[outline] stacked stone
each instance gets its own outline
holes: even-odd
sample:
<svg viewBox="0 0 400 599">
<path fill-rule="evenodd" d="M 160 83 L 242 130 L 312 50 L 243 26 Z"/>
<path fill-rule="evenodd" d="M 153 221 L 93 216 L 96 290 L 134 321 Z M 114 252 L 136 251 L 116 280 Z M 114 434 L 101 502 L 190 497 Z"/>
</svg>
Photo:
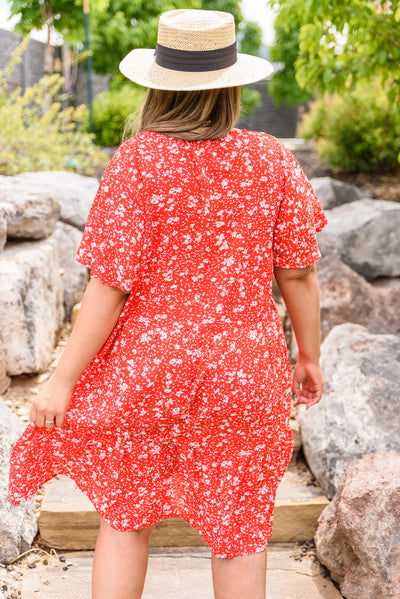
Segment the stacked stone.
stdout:
<svg viewBox="0 0 400 599">
<path fill-rule="evenodd" d="M 0 393 L 4 393 L 10 384 L 12 376 L 46 371 L 50 364 L 58 333 L 65 323 L 70 320 L 73 306 L 80 301 L 88 281 L 88 273 L 86 268 L 73 260 L 80 241 L 89 210 L 98 186 L 98 180 L 66 172 L 43 172 L 39 173 L 25 173 L 12 177 L 0 176 Z M 0 397 L 0 561 L 8 561 L 29 547 L 37 531 L 35 511 L 33 500 L 17 506 L 12 506 L 7 502 L 8 466 L 12 448 L 25 427 L 25 423 L 12 412 Z"/>
<path fill-rule="evenodd" d="M 327 215 L 329 225 L 318 235 L 318 244 L 323 257 L 318 265 L 321 299 L 321 330 L 322 350 L 321 361 L 325 382 L 324 394 L 320 403 L 308 410 L 299 405 L 298 414 L 304 455 L 313 474 L 331 502 L 321 515 L 315 540 L 319 559 L 330 571 L 347 599 L 391 599 L 400 596 L 400 514 L 399 510 L 400 460 L 400 203 L 374 200 L 352 186 L 325 177 L 311 181 Z"/>
</svg>

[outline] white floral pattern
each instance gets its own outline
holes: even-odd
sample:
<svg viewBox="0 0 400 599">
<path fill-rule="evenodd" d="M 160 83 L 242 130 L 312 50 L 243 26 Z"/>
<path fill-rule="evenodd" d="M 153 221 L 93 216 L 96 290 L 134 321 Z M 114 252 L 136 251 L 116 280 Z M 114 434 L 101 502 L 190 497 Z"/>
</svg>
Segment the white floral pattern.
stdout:
<svg viewBox="0 0 400 599">
<path fill-rule="evenodd" d="M 182 517 L 199 530 L 218 557 L 230 557 L 263 551 L 272 532 L 272 518 L 277 486 L 289 463 L 294 443 L 289 424 L 290 402 L 290 370 L 282 326 L 272 298 L 273 265 L 288 268 L 306 267 L 320 258 L 314 234 L 326 224 L 325 216 L 308 180 L 292 154 L 278 140 L 266 134 L 234 130 L 222 139 L 188 143 L 156 132 L 142 132 L 123 144 L 109 163 L 92 206 L 76 259 L 91 268 L 91 276 L 130 293 L 112 334 L 76 384 L 64 427 L 50 430 L 29 424 L 12 452 L 9 502 L 18 503 L 33 495 L 39 486 L 59 472 L 71 477 L 90 498 L 98 512 L 112 526 L 122 531 L 142 528 L 172 516 Z"/>
</svg>

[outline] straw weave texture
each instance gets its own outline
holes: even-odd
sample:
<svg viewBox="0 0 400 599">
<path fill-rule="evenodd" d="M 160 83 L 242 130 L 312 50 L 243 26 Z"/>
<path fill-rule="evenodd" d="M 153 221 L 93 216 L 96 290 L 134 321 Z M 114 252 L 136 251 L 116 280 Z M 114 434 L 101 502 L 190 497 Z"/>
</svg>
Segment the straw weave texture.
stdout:
<svg viewBox="0 0 400 599">
<path fill-rule="evenodd" d="M 233 16 L 228 13 L 215 11 L 195 10 L 175 10 L 164 13 L 160 18 L 158 32 L 158 43 L 164 46 L 180 50 L 199 51 L 218 49 L 227 47 L 231 45 L 235 42 L 235 28 Z"/>
</svg>

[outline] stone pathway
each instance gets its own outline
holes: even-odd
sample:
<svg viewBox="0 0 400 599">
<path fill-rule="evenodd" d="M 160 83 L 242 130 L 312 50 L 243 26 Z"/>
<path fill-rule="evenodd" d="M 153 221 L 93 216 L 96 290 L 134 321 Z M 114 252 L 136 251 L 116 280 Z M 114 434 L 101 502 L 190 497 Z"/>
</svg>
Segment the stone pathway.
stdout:
<svg viewBox="0 0 400 599">
<path fill-rule="evenodd" d="M 153 548 L 150 553 L 149 567 L 143 599 L 213 599 L 209 549 L 196 547 L 194 548 L 181 548 L 179 552 L 175 549 L 168 553 L 165 548 L 159 549 Z M 341 599 L 341 595 L 330 580 L 324 577 L 322 567 L 309 556 L 300 557 L 298 544 L 272 544 L 268 550 L 268 569 L 266 585 L 268 599 Z M 46 566 L 41 559 L 35 568 L 26 570 L 22 585 L 22 599 L 33 599 L 37 597 L 41 599 L 90 599 L 90 583 L 93 552 L 70 552 L 63 554 L 65 562 L 58 562 L 53 558 Z"/>
</svg>

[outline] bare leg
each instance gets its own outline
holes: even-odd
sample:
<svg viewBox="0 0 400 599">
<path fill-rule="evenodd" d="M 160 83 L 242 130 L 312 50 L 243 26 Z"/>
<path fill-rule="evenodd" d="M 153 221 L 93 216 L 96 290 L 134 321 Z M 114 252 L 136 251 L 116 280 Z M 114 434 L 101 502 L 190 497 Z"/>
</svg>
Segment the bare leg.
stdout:
<svg viewBox="0 0 400 599">
<path fill-rule="evenodd" d="M 153 526 L 137 531 L 126 532 L 116 531 L 101 518 L 99 535 L 96 544 L 92 575 L 92 599 L 141 599 L 147 569 L 148 557 L 148 542 Z"/>
<path fill-rule="evenodd" d="M 215 599 L 266 599 L 266 579 L 267 551 L 244 556 L 238 556 L 230 559 L 224 558 L 218 558 L 212 555 L 212 569 L 213 583 Z"/>
</svg>

